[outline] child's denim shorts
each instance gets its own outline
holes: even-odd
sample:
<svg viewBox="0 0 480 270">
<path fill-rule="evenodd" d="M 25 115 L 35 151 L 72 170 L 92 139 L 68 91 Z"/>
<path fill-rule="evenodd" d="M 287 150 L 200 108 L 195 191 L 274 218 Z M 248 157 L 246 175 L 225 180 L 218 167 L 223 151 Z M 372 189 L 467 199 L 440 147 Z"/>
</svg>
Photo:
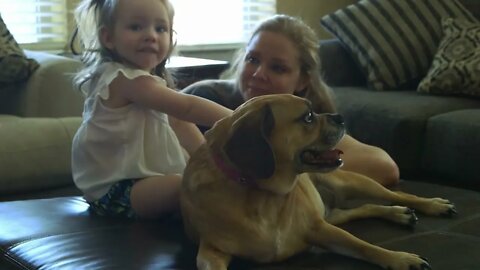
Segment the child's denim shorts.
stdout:
<svg viewBox="0 0 480 270">
<path fill-rule="evenodd" d="M 131 190 L 136 180 L 129 179 L 118 182 L 112 185 L 107 194 L 95 201 L 89 203 L 90 205 L 89 210 L 95 214 L 101 216 L 117 217 L 128 218 L 136 218 L 136 215 L 134 211 L 131 206 L 130 196 Z"/>
</svg>

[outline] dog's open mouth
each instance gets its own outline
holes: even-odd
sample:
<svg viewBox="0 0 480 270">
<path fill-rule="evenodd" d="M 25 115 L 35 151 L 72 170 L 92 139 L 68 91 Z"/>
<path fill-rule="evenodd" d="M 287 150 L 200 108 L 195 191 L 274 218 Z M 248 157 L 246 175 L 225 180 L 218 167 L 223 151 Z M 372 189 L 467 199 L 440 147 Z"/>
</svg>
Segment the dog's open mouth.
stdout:
<svg viewBox="0 0 480 270">
<path fill-rule="evenodd" d="M 333 149 L 325 151 L 319 151 L 310 149 L 302 152 L 301 156 L 301 160 L 303 164 L 313 166 L 320 168 L 335 168 L 341 166 L 343 162 L 339 156 L 344 153 L 338 149 Z"/>
</svg>

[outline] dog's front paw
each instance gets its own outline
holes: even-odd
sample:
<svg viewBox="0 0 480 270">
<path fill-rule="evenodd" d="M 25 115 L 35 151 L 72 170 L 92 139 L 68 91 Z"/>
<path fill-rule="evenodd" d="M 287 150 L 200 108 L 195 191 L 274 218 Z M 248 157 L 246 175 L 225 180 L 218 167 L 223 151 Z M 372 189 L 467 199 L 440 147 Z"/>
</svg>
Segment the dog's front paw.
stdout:
<svg viewBox="0 0 480 270">
<path fill-rule="evenodd" d="M 448 200 L 441 198 L 426 198 L 424 202 L 418 207 L 416 208 L 420 211 L 425 214 L 435 216 L 442 216 L 451 217 L 457 214 L 457 209 L 456 211 L 455 205 Z"/>
<path fill-rule="evenodd" d="M 415 214 L 415 210 L 407 207 L 399 206 L 392 206 L 391 205 L 389 214 L 385 217 L 388 219 L 399 224 L 405 225 L 412 228 L 417 224 L 418 220 L 417 216 Z"/>
<path fill-rule="evenodd" d="M 423 270 L 432 269 L 428 262 L 425 258 L 418 256 L 418 255 L 405 252 L 394 252 L 392 258 L 392 262 L 388 263 L 385 269 L 394 270 Z"/>
</svg>

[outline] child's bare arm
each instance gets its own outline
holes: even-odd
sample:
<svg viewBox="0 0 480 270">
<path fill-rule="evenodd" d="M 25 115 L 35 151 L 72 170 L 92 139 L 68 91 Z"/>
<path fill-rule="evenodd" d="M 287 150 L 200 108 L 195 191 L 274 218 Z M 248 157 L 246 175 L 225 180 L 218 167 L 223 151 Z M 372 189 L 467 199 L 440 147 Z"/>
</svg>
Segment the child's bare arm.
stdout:
<svg viewBox="0 0 480 270">
<path fill-rule="evenodd" d="M 207 126 L 211 126 L 220 119 L 231 114 L 231 110 L 209 100 L 199 97 L 178 92 L 167 87 L 163 86 L 152 78 L 147 76 L 142 76 L 131 80 L 121 75 L 116 78 L 110 85 L 111 92 L 115 92 L 127 100 L 165 113 L 182 120 L 192 122 L 196 124 Z"/>
<path fill-rule="evenodd" d="M 169 121 L 170 125 L 176 134 L 179 140 L 181 145 L 183 146 L 190 156 L 197 150 L 199 146 L 205 142 L 205 138 L 196 125 L 189 122 L 183 121 L 173 117 L 169 115 Z"/>
</svg>

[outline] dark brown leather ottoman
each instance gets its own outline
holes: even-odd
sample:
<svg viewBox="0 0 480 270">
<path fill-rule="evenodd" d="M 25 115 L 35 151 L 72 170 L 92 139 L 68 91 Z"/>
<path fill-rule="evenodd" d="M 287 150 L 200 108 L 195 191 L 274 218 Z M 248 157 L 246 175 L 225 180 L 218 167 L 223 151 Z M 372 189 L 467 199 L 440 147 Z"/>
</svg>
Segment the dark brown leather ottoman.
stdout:
<svg viewBox="0 0 480 270">
<path fill-rule="evenodd" d="M 61 198 L 5 202 L 0 203 L 0 247 L 2 254 L 0 269 L 195 269 L 195 248 L 184 236 L 180 220 L 175 218 L 153 221 L 133 221 L 95 217 L 89 214 L 86 204 L 81 197 L 59 197 Z M 397 189 L 425 196 L 439 196 L 447 198 L 456 204 L 459 214 L 453 218 L 443 218 L 427 217 L 419 214 L 419 222 L 414 230 L 380 220 L 363 220 L 350 223 L 345 228 L 362 239 L 390 249 L 413 252 L 428 258 L 434 270 L 480 270 L 480 193 L 424 183 L 403 181 Z M 333 254 L 319 249 L 313 249 L 281 263 L 268 265 L 258 265 L 238 259 L 233 261 L 229 269 L 322 269 L 326 270 L 341 269 L 380 269 L 365 262 Z"/>
</svg>

